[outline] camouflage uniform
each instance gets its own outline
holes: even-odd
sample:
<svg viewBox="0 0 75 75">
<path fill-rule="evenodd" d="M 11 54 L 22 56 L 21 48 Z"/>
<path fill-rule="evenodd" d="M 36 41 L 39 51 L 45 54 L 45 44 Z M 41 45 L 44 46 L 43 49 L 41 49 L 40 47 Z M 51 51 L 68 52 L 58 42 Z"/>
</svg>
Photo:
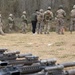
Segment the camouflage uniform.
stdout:
<svg viewBox="0 0 75 75">
<path fill-rule="evenodd" d="M 56 22 L 57 20 L 56 32 L 59 34 L 64 34 L 64 17 L 66 16 L 66 12 L 63 10 L 63 6 L 61 6 L 63 5 L 59 6 L 59 8 L 56 13 L 56 19 L 57 17 Z"/>
<path fill-rule="evenodd" d="M 40 34 L 38 33 L 42 34 L 43 30 L 44 26 L 43 28 L 44 24 L 44 21 L 43 23 L 44 18 L 43 9 L 40 9 L 40 11 L 37 15 L 37 33 Z"/>
<path fill-rule="evenodd" d="M 1 14 L 0 15 L 0 32 L 3 36 L 4 34 L 2 27 L 3 26 Z"/>
<path fill-rule="evenodd" d="M 53 16 L 53 14 L 51 10 L 51 7 L 48 7 L 48 10 L 44 12 L 44 19 L 45 23 L 44 28 L 44 32 L 45 34 L 49 34 L 50 29 L 51 27 L 51 23 Z"/>
<path fill-rule="evenodd" d="M 10 33 L 13 29 L 14 22 L 13 15 L 11 13 L 8 18 L 9 25 L 8 23 L 9 27 L 9 31 Z"/>
<path fill-rule="evenodd" d="M 73 7 L 73 10 L 71 10 L 71 15 L 70 13 L 71 19 L 70 30 L 71 34 L 74 29 L 75 31 L 75 4 Z"/>
<path fill-rule="evenodd" d="M 22 32 L 25 32 L 26 34 L 27 24 L 27 20 L 26 11 L 24 11 L 22 17 L 21 15 L 22 21 Z"/>
</svg>

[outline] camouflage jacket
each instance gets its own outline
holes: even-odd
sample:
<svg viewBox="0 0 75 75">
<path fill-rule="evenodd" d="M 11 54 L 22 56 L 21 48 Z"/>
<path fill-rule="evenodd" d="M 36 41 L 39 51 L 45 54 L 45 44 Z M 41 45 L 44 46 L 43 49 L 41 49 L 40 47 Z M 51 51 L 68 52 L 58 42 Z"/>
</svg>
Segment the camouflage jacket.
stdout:
<svg viewBox="0 0 75 75">
<path fill-rule="evenodd" d="M 60 10 L 57 10 L 56 15 L 57 18 L 64 18 L 66 16 L 66 12 L 62 9 L 58 9 Z"/>
<path fill-rule="evenodd" d="M 51 20 L 53 18 L 53 14 L 52 11 L 48 10 L 44 13 L 44 19 L 47 20 Z"/>
<path fill-rule="evenodd" d="M 9 17 L 8 20 L 9 23 L 13 23 L 14 21 L 15 20 L 11 17 Z"/>
<path fill-rule="evenodd" d="M 44 14 L 43 13 L 39 13 L 37 16 L 37 22 L 43 22 L 44 18 Z"/>
<path fill-rule="evenodd" d="M 26 15 L 22 15 L 21 18 L 22 18 L 22 22 L 27 22 L 27 16 Z"/>
<path fill-rule="evenodd" d="M 73 9 L 72 11 L 71 9 L 71 14 L 69 15 L 73 18 L 74 17 L 75 19 L 75 9 Z"/>
</svg>

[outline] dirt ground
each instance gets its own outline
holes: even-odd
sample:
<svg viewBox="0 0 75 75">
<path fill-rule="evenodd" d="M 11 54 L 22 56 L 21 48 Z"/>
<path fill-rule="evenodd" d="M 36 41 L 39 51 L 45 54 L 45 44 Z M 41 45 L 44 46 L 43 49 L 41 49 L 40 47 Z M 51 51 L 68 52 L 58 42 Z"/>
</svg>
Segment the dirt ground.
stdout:
<svg viewBox="0 0 75 75">
<path fill-rule="evenodd" d="M 42 34 L 41 36 L 40 34 L 38 35 L 39 34 L 34 35 L 31 33 L 24 34 L 20 33 L 18 33 L 6 34 L 5 36 L 1 36 L 0 34 L 0 48 L 6 48 L 10 50 L 18 50 L 22 53 L 21 54 L 29 53 L 33 53 L 31 54 L 36 55 L 40 57 L 40 59 L 41 59 L 56 58 L 58 62 L 74 61 L 75 61 L 75 32 L 72 33 L 74 34 L 70 34 L 70 32 L 65 32 L 65 34 L 63 35 L 59 35 L 54 32 L 52 32 L 48 35 Z"/>
</svg>

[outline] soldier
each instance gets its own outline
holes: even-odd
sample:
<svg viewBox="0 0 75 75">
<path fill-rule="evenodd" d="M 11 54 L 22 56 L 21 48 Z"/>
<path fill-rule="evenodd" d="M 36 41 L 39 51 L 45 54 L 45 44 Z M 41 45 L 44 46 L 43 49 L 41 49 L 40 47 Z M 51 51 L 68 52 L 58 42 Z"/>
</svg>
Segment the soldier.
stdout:
<svg viewBox="0 0 75 75">
<path fill-rule="evenodd" d="M 27 18 L 26 11 L 23 11 L 23 15 L 21 16 L 22 20 L 22 32 L 25 32 L 26 33 L 27 26 L 28 22 L 27 24 Z"/>
<path fill-rule="evenodd" d="M 75 30 L 75 5 L 74 5 L 72 10 L 71 11 L 71 15 L 70 13 L 71 19 L 70 31 L 72 33 L 73 30 Z"/>
<path fill-rule="evenodd" d="M 40 34 L 38 33 L 42 34 L 44 26 L 44 21 L 43 23 L 44 19 L 44 16 L 43 9 L 40 9 L 40 10 L 37 15 L 37 33 Z"/>
<path fill-rule="evenodd" d="M 13 29 L 14 23 L 13 14 L 9 14 L 8 21 L 9 25 L 8 23 L 9 27 L 9 31 L 10 33 Z"/>
<path fill-rule="evenodd" d="M 51 10 L 51 7 L 48 7 L 47 11 L 44 12 L 44 22 L 45 20 L 44 32 L 45 34 L 49 34 L 49 33 L 51 26 L 50 24 L 53 17 L 53 14 Z"/>
<path fill-rule="evenodd" d="M 2 17 L 0 13 L 0 32 L 3 36 L 4 34 L 3 29 L 2 28 L 3 25 L 2 21 Z"/>
<path fill-rule="evenodd" d="M 61 5 L 60 4 L 59 8 L 56 13 L 56 22 L 57 20 L 56 32 L 59 34 L 64 34 L 64 17 L 66 16 L 66 12 L 63 10 L 63 6 Z"/>
</svg>

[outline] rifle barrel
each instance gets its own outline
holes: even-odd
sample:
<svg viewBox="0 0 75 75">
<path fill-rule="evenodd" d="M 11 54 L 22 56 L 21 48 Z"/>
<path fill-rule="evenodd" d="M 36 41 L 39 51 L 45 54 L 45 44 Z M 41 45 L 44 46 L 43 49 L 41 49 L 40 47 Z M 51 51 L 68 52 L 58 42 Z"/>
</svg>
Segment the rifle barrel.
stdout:
<svg viewBox="0 0 75 75">
<path fill-rule="evenodd" d="M 75 61 L 73 62 L 68 62 L 60 64 L 62 65 L 66 68 L 67 67 L 71 67 L 75 66 Z"/>
<path fill-rule="evenodd" d="M 72 70 L 67 70 L 65 73 L 65 75 L 75 75 L 75 69 L 70 69 Z"/>
</svg>

